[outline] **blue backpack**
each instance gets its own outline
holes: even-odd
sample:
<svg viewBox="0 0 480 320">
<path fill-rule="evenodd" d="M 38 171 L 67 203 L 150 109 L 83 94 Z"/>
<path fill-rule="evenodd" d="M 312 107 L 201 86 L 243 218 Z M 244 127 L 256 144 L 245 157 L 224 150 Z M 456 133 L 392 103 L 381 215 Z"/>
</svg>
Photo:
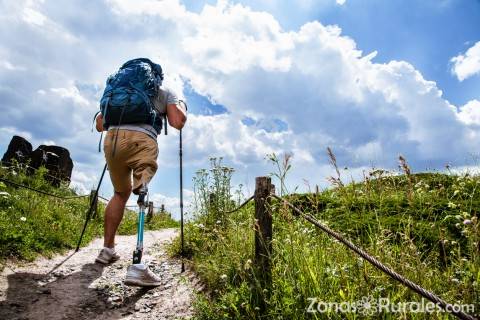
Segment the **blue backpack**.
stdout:
<svg viewBox="0 0 480 320">
<path fill-rule="evenodd" d="M 107 79 L 106 86 L 102 97 L 100 101 L 100 110 L 103 116 L 105 129 L 113 125 L 117 126 L 123 124 L 151 124 L 159 134 L 162 128 L 162 120 L 166 115 L 158 115 L 152 102 L 157 94 L 163 80 L 163 74 L 161 66 L 152 62 L 146 58 L 139 58 L 128 61 L 122 65 L 118 71 Z"/>
</svg>

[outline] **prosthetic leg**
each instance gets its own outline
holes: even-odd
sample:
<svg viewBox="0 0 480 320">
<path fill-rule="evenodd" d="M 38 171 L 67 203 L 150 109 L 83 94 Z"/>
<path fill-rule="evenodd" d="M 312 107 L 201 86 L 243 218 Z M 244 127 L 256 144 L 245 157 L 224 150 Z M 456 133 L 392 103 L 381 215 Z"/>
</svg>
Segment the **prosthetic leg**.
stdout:
<svg viewBox="0 0 480 320">
<path fill-rule="evenodd" d="M 143 245 L 144 223 L 145 218 L 146 198 L 148 191 L 147 186 L 143 185 L 139 192 L 139 195 L 137 203 L 139 207 L 138 225 L 137 234 L 137 242 L 135 250 L 133 253 L 133 264 L 128 267 L 125 281 L 125 285 L 149 287 L 152 287 L 161 285 L 161 279 L 150 270 L 147 265 L 142 263 Z"/>
<path fill-rule="evenodd" d="M 145 199 L 148 192 L 146 185 L 143 185 L 139 193 L 139 197 L 138 198 L 137 203 L 139 207 L 139 212 L 137 228 L 137 241 L 136 248 L 133 254 L 133 264 L 140 264 L 141 262 L 143 250 L 143 244 L 144 224 L 146 203 Z"/>
</svg>

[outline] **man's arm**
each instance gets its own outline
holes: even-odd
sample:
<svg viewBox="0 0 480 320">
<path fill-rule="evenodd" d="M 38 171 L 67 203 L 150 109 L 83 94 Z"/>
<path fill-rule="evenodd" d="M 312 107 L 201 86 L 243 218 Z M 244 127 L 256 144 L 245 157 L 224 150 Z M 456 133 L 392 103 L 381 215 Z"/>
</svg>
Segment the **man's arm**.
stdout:
<svg viewBox="0 0 480 320">
<path fill-rule="evenodd" d="M 168 121 L 170 125 L 171 126 L 179 130 L 181 130 L 184 126 L 187 119 L 186 114 L 186 112 L 181 105 L 177 104 L 168 104 L 167 107 L 167 115 Z"/>
<path fill-rule="evenodd" d="M 96 119 L 96 129 L 99 133 L 100 132 L 104 131 L 103 122 L 103 116 L 100 112 Z"/>
</svg>

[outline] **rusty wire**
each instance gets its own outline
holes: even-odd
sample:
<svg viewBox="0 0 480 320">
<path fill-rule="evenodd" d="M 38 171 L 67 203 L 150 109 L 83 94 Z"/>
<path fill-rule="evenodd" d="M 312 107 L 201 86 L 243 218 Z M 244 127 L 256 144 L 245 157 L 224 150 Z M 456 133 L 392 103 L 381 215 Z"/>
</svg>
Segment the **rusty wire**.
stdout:
<svg viewBox="0 0 480 320">
<path fill-rule="evenodd" d="M 305 213 L 286 200 L 276 195 L 272 195 L 270 196 L 288 205 L 297 215 L 302 217 L 320 229 L 346 246 L 378 269 L 382 271 L 405 286 L 444 309 L 446 311 L 454 315 L 458 318 L 464 320 L 477 320 L 474 316 L 465 313 L 460 310 L 456 310 L 455 306 L 445 301 L 433 293 L 425 289 L 408 279 L 399 274 L 379 261 L 374 257 L 370 255 L 365 251 L 354 244 L 316 219 L 310 214 Z"/>
</svg>

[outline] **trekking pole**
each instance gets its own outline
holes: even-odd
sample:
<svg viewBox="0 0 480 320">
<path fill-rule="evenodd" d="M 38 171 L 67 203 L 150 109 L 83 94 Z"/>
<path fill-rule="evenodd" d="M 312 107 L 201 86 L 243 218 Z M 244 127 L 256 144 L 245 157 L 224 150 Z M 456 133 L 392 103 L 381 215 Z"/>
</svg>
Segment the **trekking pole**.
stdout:
<svg viewBox="0 0 480 320">
<path fill-rule="evenodd" d="M 181 272 L 185 272 L 184 257 L 184 222 L 183 201 L 183 159 L 182 138 L 182 130 L 180 130 L 179 137 L 179 150 L 180 172 L 180 200 L 181 222 L 181 253 L 182 261 Z M 185 108 L 185 112 L 187 110 L 187 106 L 185 102 L 181 100 L 178 102 L 183 104 Z"/>
<path fill-rule="evenodd" d="M 101 176 L 99 181 L 94 195 L 91 199 L 90 201 L 90 205 L 82 231 L 78 242 L 77 245 L 75 252 L 78 252 L 87 226 L 89 220 L 93 211 L 93 209 L 96 204 L 96 200 L 98 196 L 99 190 L 100 187 L 107 168 L 107 164 L 105 163 Z"/>
<path fill-rule="evenodd" d="M 182 263 L 181 272 L 185 272 L 184 257 L 184 223 L 183 214 L 184 216 L 183 209 L 183 165 L 182 144 L 182 130 L 180 130 L 180 141 L 179 145 L 180 145 L 179 151 L 180 161 L 180 200 L 181 222 L 181 249 Z"/>
</svg>

